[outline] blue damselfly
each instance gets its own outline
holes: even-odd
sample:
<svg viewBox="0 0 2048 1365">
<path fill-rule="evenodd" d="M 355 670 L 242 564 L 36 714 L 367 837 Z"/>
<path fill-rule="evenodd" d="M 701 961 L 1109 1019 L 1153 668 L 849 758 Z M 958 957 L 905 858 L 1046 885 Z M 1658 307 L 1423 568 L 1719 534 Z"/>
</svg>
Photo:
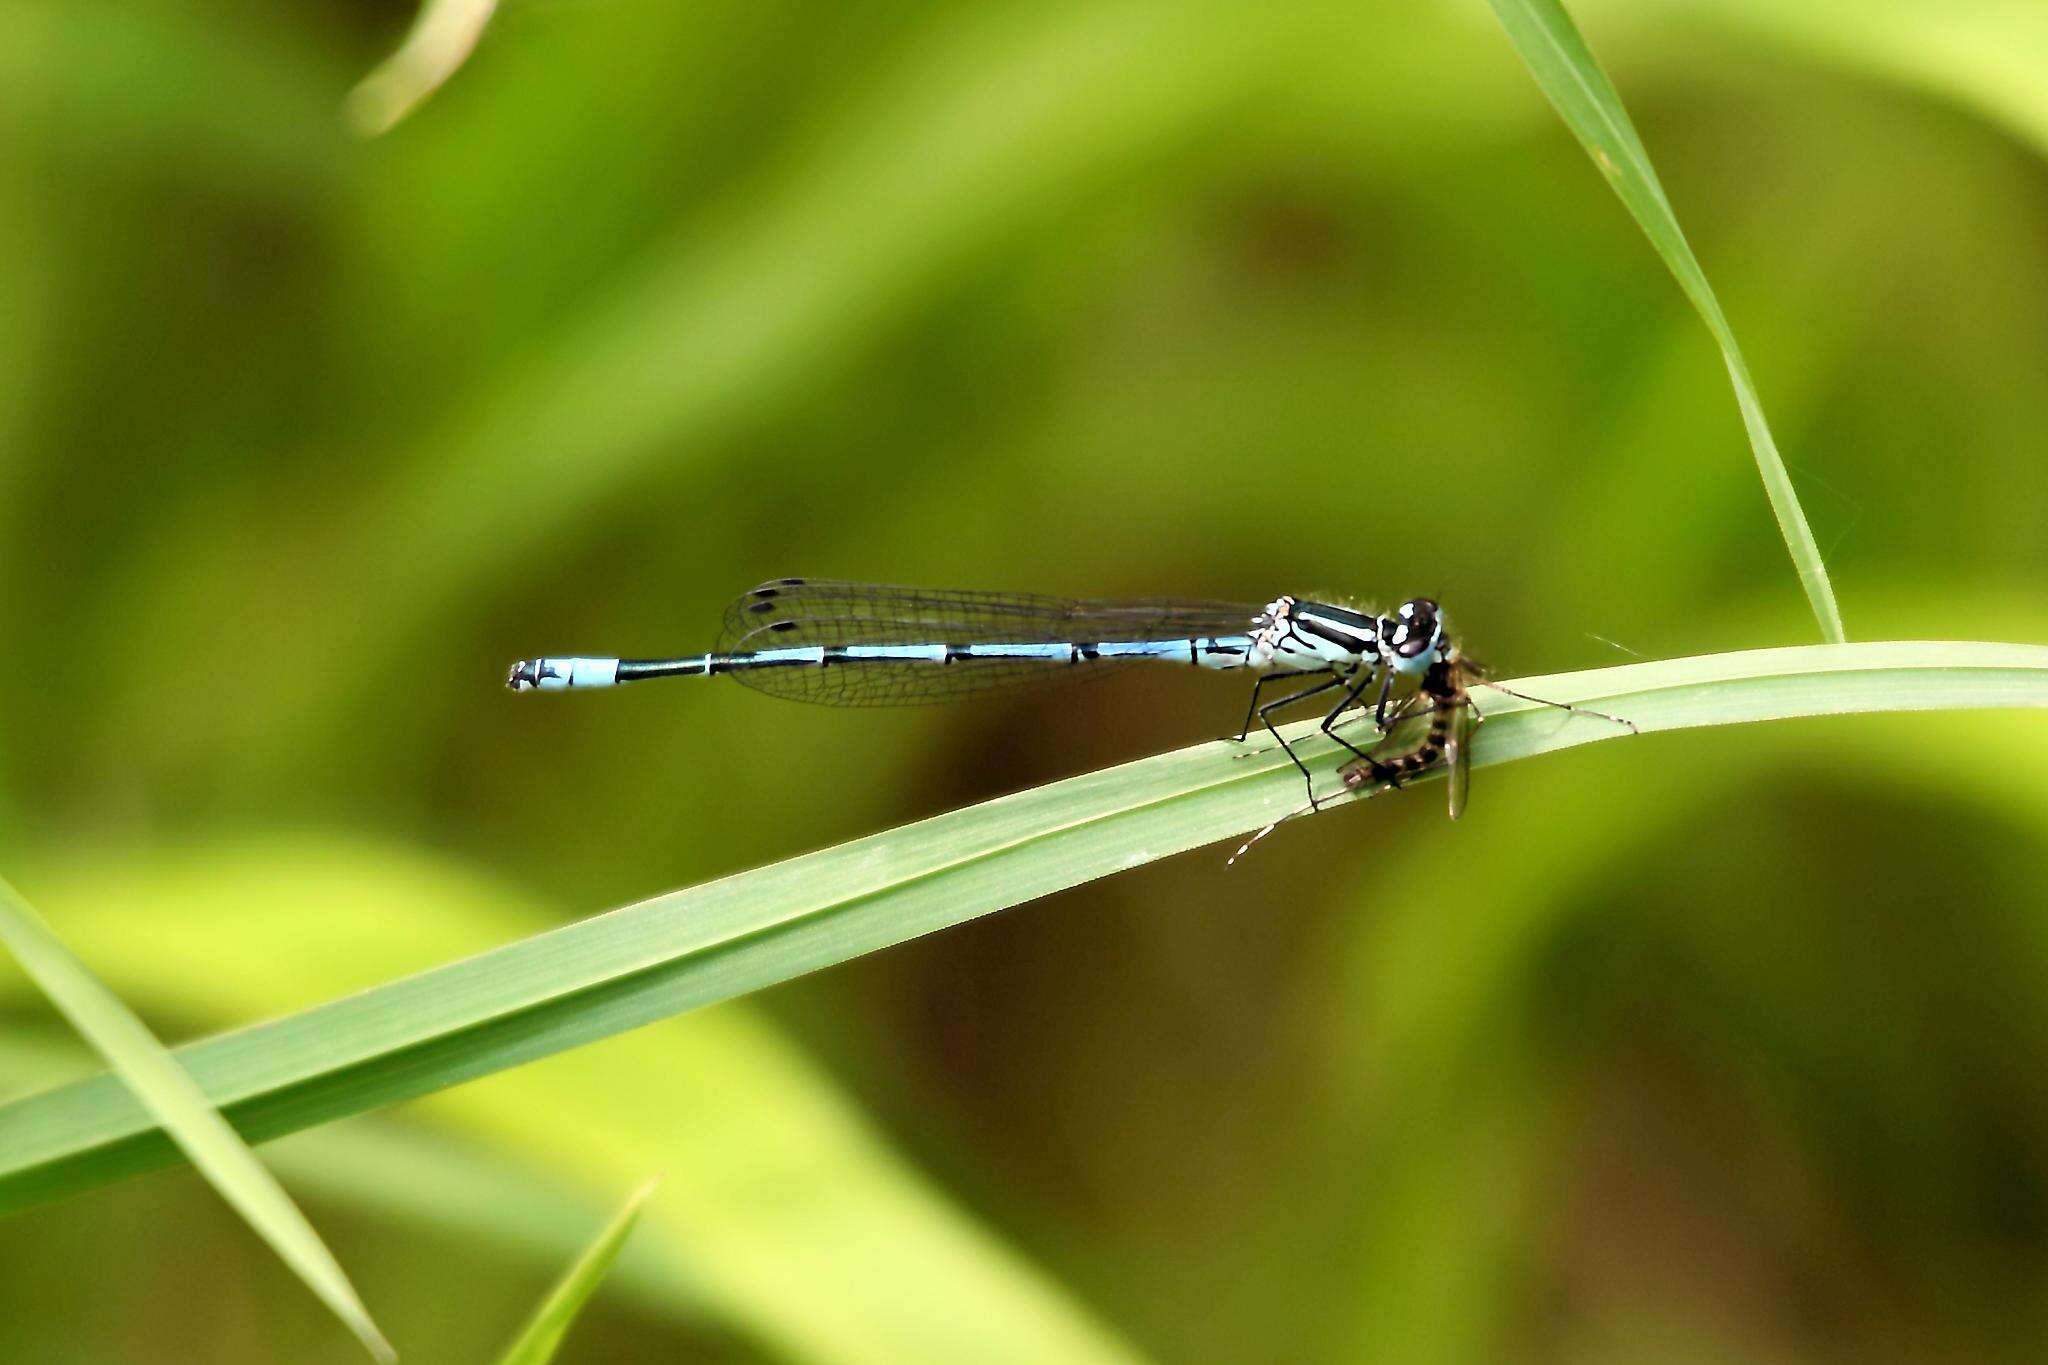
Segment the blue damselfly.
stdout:
<svg viewBox="0 0 2048 1365">
<path fill-rule="evenodd" d="M 1422 688 L 1401 704 L 1454 709 L 1425 686 L 1433 675 L 1463 698 L 1463 671 L 1435 601 L 1413 598 L 1388 615 L 1283 595 L 1264 605 L 1185 599 L 1078 600 L 1026 594 L 910 588 L 792 577 L 761 584 L 730 604 L 716 651 L 672 658 L 557 656 L 522 660 L 511 668 L 507 684 L 517 691 L 588 689 L 662 677 L 726 675 L 773 696 L 843 706 L 916 705 L 986 695 L 1148 662 L 1258 674 L 1238 740 L 1245 740 L 1255 721 L 1271 733 L 1307 781 L 1311 809 L 1318 805 L 1311 773 L 1273 723 L 1276 711 L 1314 697 L 1337 694 L 1319 729 L 1391 785 L 1459 747 L 1440 741 L 1383 763 L 1340 732 L 1340 716 L 1369 697 L 1377 728 L 1384 734 L 1398 682 Z M 1262 698 L 1267 684 L 1284 679 L 1310 684 L 1276 698 Z"/>
</svg>

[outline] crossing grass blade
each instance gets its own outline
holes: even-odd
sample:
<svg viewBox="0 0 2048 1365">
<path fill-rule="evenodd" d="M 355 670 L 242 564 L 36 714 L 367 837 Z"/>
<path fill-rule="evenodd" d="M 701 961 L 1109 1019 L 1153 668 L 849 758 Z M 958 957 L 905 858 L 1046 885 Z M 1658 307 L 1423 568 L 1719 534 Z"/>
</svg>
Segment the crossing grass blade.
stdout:
<svg viewBox="0 0 2048 1365">
<path fill-rule="evenodd" d="M 427 1096 L 402 1111 L 310 1129 L 264 1147 L 262 1157 L 300 1198 L 353 1209 L 392 1228 L 429 1230 L 443 1241 L 515 1251 L 549 1275 L 571 1262 L 611 1211 L 605 1191 L 630 1189 L 652 1171 L 664 1174 L 605 1290 L 645 1319 L 687 1326 L 719 1321 L 779 1358 L 883 1361 L 967 1357 L 993 1365 L 1130 1361 L 1134 1354 L 1112 1329 L 918 1173 L 816 1062 L 746 1000 L 655 1023 L 568 1056 Z M 360 991 L 566 922 L 525 879 L 496 878 L 447 854 L 329 832 L 233 837 L 124 855 L 97 850 L 37 864 L 38 896 L 76 950 L 137 1009 L 192 1023 L 194 1036 Z M 92 1072 L 82 1064 L 40 1074 L 9 1063 L 14 1034 L 0 1025 L 0 1101 Z M 470 1358 L 490 1359 L 515 1324 L 508 1314 L 471 1341 Z M 28 985 L 0 976 L 0 1018 L 23 1009 Z M 874 1303 L 924 1296 L 914 1317 L 875 1316 Z M 735 1194 L 772 1189 L 766 1202 Z"/>
<path fill-rule="evenodd" d="M 106 988 L 7 882 L 0 880 L 0 939 L 50 1001 L 111 1067 L 123 1097 L 138 1114 L 147 1113 L 166 1143 L 173 1144 L 380 1361 L 396 1361 L 396 1355 L 370 1317 L 345 1274 L 301 1212 L 179 1064 L 132 1011 Z"/>
<path fill-rule="evenodd" d="M 1263 827 L 1300 805 L 1300 777 L 1280 750 L 1211 742 L 1051 784 L 610 912 L 333 1002 L 181 1048 L 177 1055 L 208 1097 L 253 1142 L 403 1100 L 806 973 L 1061 889 Z M 1583 702 L 1629 718 L 1643 733 L 1786 718 L 1882 711 L 2048 706 L 2048 647 L 1960 642 L 1885 642 L 1754 650 L 1515 680 L 1509 685 L 1552 700 Z M 26 1207 L 174 1161 L 177 1153 L 149 1113 L 109 1077 L 99 1075 L 0 1107 L 0 1212 Z M 1612 723 L 1486 693 L 1488 720 L 1473 742 L 1472 763 L 1479 768 L 1629 734 Z M 1325 783 L 1345 751 L 1310 738 L 1313 721 L 1290 728 Z"/>
<path fill-rule="evenodd" d="M 1489 0 L 1495 13 L 1534 79 L 1634 217 L 1701 316 L 1722 352 L 1764 488 L 1824 639 L 1840 643 L 1846 636 L 1824 561 L 1769 428 L 1755 384 L 1728 321 L 1677 220 L 1649 158 L 1616 91 L 1559 0 Z"/>
<path fill-rule="evenodd" d="M 651 1179 L 635 1191 L 612 1219 L 553 1288 L 521 1333 L 499 1358 L 500 1365 L 543 1365 L 552 1360 L 570 1326 L 607 1275 L 638 1219 L 642 1207 L 659 1182 Z"/>
</svg>

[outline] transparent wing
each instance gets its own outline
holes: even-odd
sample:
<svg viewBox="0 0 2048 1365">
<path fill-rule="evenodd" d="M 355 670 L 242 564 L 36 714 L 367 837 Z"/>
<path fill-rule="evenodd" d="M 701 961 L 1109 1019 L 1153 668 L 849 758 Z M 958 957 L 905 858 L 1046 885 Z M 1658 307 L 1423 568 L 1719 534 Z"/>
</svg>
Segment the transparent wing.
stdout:
<svg viewBox="0 0 2048 1365">
<path fill-rule="evenodd" d="M 1469 752 L 1471 739 L 1478 725 L 1477 711 L 1468 697 L 1458 707 L 1444 757 L 1447 769 L 1448 802 L 1449 818 L 1456 820 L 1461 816 L 1468 802 L 1471 764 Z"/>
<path fill-rule="evenodd" d="M 784 645 L 872 643 L 990 643 L 1162 638 L 1242 633 L 1264 608 L 1244 603 L 1189 599 L 1086 600 L 1003 592 L 914 588 L 814 579 L 781 579 L 759 585 L 730 604 L 725 614 L 719 648 L 731 650 Z M 846 633 L 856 622 L 864 634 L 857 638 Z"/>
<path fill-rule="evenodd" d="M 1173 639 L 1245 633 L 1262 608 L 1242 603 L 1183 599 L 1077 600 L 1030 594 L 915 588 L 813 579 L 781 579 L 765 583 L 734 600 L 725 613 L 719 648 L 727 652 L 829 645 L 1076 643 Z M 1098 677 L 1136 660 L 1100 659 L 1062 660 L 957 659 L 949 663 L 890 661 L 839 661 L 830 666 L 744 670 L 731 675 L 752 688 L 785 698 L 843 706 L 919 705 Z"/>
</svg>

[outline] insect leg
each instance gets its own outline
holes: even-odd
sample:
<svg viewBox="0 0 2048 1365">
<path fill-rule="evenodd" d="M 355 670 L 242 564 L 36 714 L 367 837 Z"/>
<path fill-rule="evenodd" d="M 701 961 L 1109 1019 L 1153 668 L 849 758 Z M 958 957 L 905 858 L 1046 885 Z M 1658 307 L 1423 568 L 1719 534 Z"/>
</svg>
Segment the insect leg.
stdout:
<svg viewBox="0 0 2048 1365">
<path fill-rule="evenodd" d="M 1332 675 L 1328 680 L 1307 689 L 1267 703 L 1257 709 L 1258 719 L 1286 752 L 1304 778 L 1312 808 L 1320 808 L 1314 793 L 1312 776 L 1290 744 L 1281 736 L 1271 719 L 1271 713 L 1285 706 L 1343 685 L 1343 680 Z"/>
<path fill-rule="evenodd" d="M 1580 714 L 1607 721 L 1627 728 L 1633 733 L 1640 733 L 1638 726 L 1628 719 L 1574 704 L 1547 699 L 1520 692 L 1492 682 L 1486 682 L 1481 685 L 1514 697 L 1576 714 Z"/>
<path fill-rule="evenodd" d="M 1394 679 L 1394 669 L 1383 661 L 1380 666 L 1382 678 L 1375 710 L 1375 722 L 1384 734 L 1387 721 L 1387 707 Z"/>
<path fill-rule="evenodd" d="M 1245 741 L 1258 713 L 1260 694 L 1266 684 L 1275 680 L 1284 675 L 1273 673 L 1263 673 L 1256 679 L 1249 707 L 1238 735 L 1233 738 L 1240 743 Z"/>
<path fill-rule="evenodd" d="M 1227 738 L 1241 744 L 1245 741 L 1254 722 L 1267 710 L 1283 706 L 1309 693 L 1303 693 L 1261 706 L 1260 694 L 1266 684 L 1284 678 L 1295 680 L 1335 673 L 1333 669 L 1323 669 L 1302 673 L 1272 673 L 1260 675 L 1255 682 L 1251 703 L 1239 735 Z M 1253 757 L 1253 751 L 1245 750 L 1235 757 Z"/>
<path fill-rule="evenodd" d="M 1325 717 L 1320 727 L 1322 733 L 1335 741 L 1359 758 L 1368 758 L 1368 753 L 1334 730 L 1339 716 L 1356 702 L 1373 678 L 1373 670 L 1366 670 L 1350 685 L 1342 699 Z"/>
</svg>

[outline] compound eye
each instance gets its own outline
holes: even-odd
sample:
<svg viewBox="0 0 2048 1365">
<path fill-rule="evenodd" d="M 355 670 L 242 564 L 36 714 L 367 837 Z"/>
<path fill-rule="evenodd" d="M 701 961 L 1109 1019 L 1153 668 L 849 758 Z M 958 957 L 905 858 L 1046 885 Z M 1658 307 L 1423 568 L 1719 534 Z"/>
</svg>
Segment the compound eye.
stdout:
<svg viewBox="0 0 2048 1365">
<path fill-rule="evenodd" d="M 1417 598 L 1404 603 L 1389 622 L 1386 641 L 1401 658 L 1411 660 L 1420 657 L 1435 646 L 1439 637 L 1437 606 L 1431 599 Z"/>
</svg>

